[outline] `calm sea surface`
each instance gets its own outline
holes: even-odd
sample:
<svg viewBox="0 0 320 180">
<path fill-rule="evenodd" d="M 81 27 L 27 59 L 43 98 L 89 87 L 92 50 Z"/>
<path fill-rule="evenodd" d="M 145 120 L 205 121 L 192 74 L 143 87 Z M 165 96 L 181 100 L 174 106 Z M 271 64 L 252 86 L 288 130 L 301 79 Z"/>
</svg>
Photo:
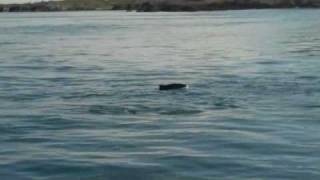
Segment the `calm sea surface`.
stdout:
<svg viewBox="0 0 320 180">
<path fill-rule="evenodd" d="M 320 10 L 297 10 L 264 10 L 176 13 L 94 12 L 33 13 L 0 14 L 0 180 L 220 180 L 249 180 L 291 179 L 320 180 Z M 189 88 L 185 90 L 162 92 L 157 91 L 158 83 L 189 83 Z"/>
</svg>

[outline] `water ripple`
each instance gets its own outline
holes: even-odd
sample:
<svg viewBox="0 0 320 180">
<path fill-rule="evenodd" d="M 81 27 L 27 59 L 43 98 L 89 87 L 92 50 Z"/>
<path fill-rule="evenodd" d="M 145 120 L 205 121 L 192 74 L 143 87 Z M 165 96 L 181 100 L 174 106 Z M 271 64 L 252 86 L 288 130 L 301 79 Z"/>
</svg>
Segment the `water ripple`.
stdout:
<svg viewBox="0 0 320 180">
<path fill-rule="evenodd" d="M 319 64 L 319 10 L 296 10 L 264 10 L 170 13 L 163 12 L 153 13 L 101 12 L 77 12 L 0 14 L 0 144 L 0 179 L 36 180 L 103 179 L 121 180 L 130 179 L 174 180 L 245 179 L 320 179 L 319 136 L 320 89 Z M 168 83 L 188 83 L 188 89 L 172 91 L 158 91 L 158 85 Z"/>
</svg>

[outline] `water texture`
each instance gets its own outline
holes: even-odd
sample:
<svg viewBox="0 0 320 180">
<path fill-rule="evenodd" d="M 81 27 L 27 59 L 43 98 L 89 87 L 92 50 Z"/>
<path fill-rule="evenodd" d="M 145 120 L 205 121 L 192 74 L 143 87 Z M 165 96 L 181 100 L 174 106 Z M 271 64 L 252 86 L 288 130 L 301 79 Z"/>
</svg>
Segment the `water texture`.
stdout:
<svg viewBox="0 0 320 180">
<path fill-rule="evenodd" d="M 320 180 L 320 18 L 320 10 L 257 10 L 177 13 L 79 12 L 0 14 L 0 180 L 196 180 L 221 179 L 225 180 L 296 179 Z M 186 83 L 190 86 L 186 90 L 163 92 L 157 91 L 158 83 Z"/>
</svg>

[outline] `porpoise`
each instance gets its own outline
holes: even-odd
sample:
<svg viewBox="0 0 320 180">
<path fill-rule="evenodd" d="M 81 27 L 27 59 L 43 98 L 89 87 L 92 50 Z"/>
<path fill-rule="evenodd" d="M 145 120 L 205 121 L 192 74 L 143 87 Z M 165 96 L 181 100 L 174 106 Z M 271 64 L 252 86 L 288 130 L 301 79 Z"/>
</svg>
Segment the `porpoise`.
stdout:
<svg viewBox="0 0 320 180">
<path fill-rule="evenodd" d="M 160 91 L 171 90 L 182 89 L 187 87 L 187 85 L 185 84 L 177 83 L 173 83 L 171 84 L 159 85 L 159 89 Z"/>
</svg>

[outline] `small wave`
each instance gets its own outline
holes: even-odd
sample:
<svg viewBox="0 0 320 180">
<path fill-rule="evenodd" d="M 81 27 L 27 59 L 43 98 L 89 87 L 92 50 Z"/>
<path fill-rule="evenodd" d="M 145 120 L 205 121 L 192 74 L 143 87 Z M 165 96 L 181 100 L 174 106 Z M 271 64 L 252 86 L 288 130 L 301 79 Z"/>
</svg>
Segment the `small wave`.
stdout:
<svg viewBox="0 0 320 180">
<path fill-rule="evenodd" d="M 118 158 L 105 156 L 92 158 L 90 159 L 84 157 L 89 157 L 89 155 L 80 157 L 83 159 L 74 159 L 72 156 L 68 155 L 64 157 L 57 157 L 50 153 L 40 158 L 34 158 L 31 160 L 23 160 L 14 162 L 7 164 L 7 168 L 14 169 L 19 172 L 28 172 L 24 179 L 27 179 L 28 175 L 32 177 L 36 174 L 39 176 L 46 177 L 46 179 L 55 179 L 61 177 L 65 179 L 76 177 L 80 177 L 86 179 L 110 179 L 107 177 L 111 177 L 111 179 L 153 179 L 158 175 L 159 177 L 164 174 L 168 173 L 167 170 L 161 168 L 157 165 L 153 163 L 147 163 L 137 162 L 129 158 L 124 159 Z M 47 159 L 49 155 L 51 158 Z"/>
<path fill-rule="evenodd" d="M 133 109 L 125 108 L 127 107 L 115 106 L 97 105 L 91 105 L 93 106 L 89 106 L 88 111 L 89 113 L 94 114 L 100 115 L 107 114 L 137 114 L 137 111 Z"/>
<path fill-rule="evenodd" d="M 303 107 L 307 109 L 320 109 L 320 105 L 304 105 Z"/>
<path fill-rule="evenodd" d="M 92 98 L 103 97 L 107 97 L 111 95 L 108 93 L 102 93 L 94 92 L 92 93 L 75 93 L 68 95 L 67 95 L 62 96 L 62 98 L 67 100 L 68 99 L 79 99 Z"/>
<path fill-rule="evenodd" d="M 18 137 L 13 137 L 6 140 L 3 142 L 18 143 L 46 143 L 51 141 L 53 139 L 42 137 L 26 137 L 16 136 Z"/>
<path fill-rule="evenodd" d="M 34 118 L 29 118 L 24 121 L 26 124 L 21 127 L 17 128 L 25 131 L 28 127 L 28 131 L 23 133 L 31 132 L 29 133 L 32 134 L 35 132 L 29 130 L 37 129 L 46 130 L 60 130 L 81 129 L 87 129 L 92 127 L 96 127 L 96 124 L 92 124 L 92 122 L 88 122 L 83 119 L 79 118 L 76 120 L 67 117 L 56 115 L 44 115 Z"/>
<path fill-rule="evenodd" d="M 231 98 L 217 97 L 213 99 L 212 105 L 214 110 L 220 110 L 229 109 L 233 109 L 240 108 L 240 106 L 236 104 L 236 101 L 235 100 Z"/>
<path fill-rule="evenodd" d="M 78 52 L 73 54 L 75 56 L 87 56 L 91 54 L 84 52 Z"/>
<path fill-rule="evenodd" d="M 235 74 L 222 74 L 217 77 L 219 77 L 225 79 L 225 78 L 228 79 L 236 79 L 241 77 Z"/>
<path fill-rule="evenodd" d="M 14 42 L 6 41 L 8 42 L 0 42 L 0 46 L 3 45 L 14 45 L 18 43 Z"/>
<path fill-rule="evenodd" d="M 305 48 L 303 49 L 292 50 L 288 52 L 294 54 L 295 54 L 299 56 L 307 56 L 311 57 L 315 56 L 319 56 L 320 52 L 320 50 L 315 48 Z"/>
<path fill-rule="evenodd" d="M 257 64 L 264 65 L 271 65 L 284 64 L 284 62 L 277 61 L 271 60 L 269 61 L 261 61 L 257 62 Z"/>
<path fill-rule="evenodd" d="M 229 109 L 234 109 L 239 108 L 241 107 L 235 104 L 223 102 L 216 102 L 215 104 L 214 102 L 214 107 L 215 105 L 214 109 L 220 109 L 218 110 Z"/>
<path fill-rule="evenodd" d="M 4 100 L 8 100 L 17 102 L 22 101 L 35 101 L 46 98 L 50 98 L 52 94 L 46 93 L 42 92 L 44 93 L 32 94 L 17 94 L 2 96 L 0 94 L 0 99 Z"/>
<path fill-rule="evenodd" d="M 13 126 L 9 125 L 4 125 L 0 124 L 0 131 L 2 135 L 5 134 L 5 135 L 8 134 L 13 134 L 17 133 L 16 127 L 15 129 Z M 19 133 L 21 133 L 20 131 Z"/>
<path fill-rule="evenodd" d="M 311 76 L 305 75 L 307 76 L 299 76 L 298 79 L 312 80 L 316 80 L 320 78 L 316 76 Z"/>
<path fill-rule="evenodd" d="M 25 70 L 23 69 L 28 70 L 43 70 L 48 68 L 48 66 L 43 66 L 35 65 L 37 66 L 33 65 L 34 66 L 26 65 L 13 65 L 11 66 L 1 66 L 0 68 L 10 69 L 17 70 Z"/>
<path fill-rule="evenodd" d="M 55 70 L 60 71 L 69 71 L 75 69 L 75 67 L 73 66 L 58 66 L 60 67 L 56 67 Z"/>
<path fill-rule="evenodd" d="M 176 109 L 174 110 L 163 111 L 159 113 L 161 114 L 164 115 L 190 115 L 199 114 L 203 112 L 204 111 L 199 110 L 185 109 Z"/>
<path fill-rule="evenodd" d="M 65 77 L 48 77 L 46 78 L 41 78 L 38 80 L 42 80 L 52 82 L 56 82 L 54 83 L 59 82 L 66 82 L 75 80 L 77 79 Z"/>
</svg>

